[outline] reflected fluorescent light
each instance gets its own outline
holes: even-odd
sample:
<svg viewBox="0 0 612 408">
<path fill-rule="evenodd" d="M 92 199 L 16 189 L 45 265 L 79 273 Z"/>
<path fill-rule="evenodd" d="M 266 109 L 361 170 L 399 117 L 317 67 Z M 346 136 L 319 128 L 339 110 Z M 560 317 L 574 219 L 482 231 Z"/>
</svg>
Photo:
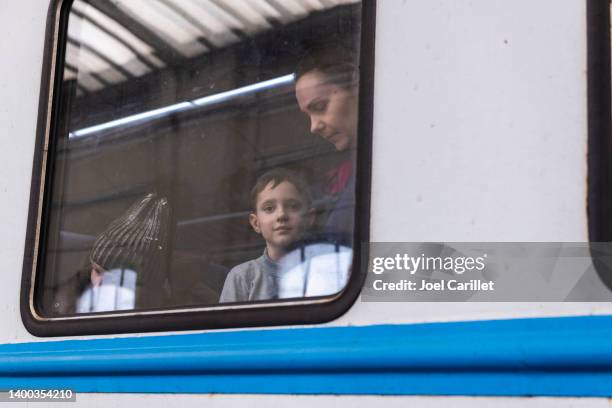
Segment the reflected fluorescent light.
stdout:
<svg viewBox="0 0 612 408">
<path fill-rule="evenodd" d="M 235 89 L 199 98 L 192 101 L 187 101 L 118 119 L 78 130 L 69 133 L 69 138 L 73 139 L 85 136 L 101 131 L 124 125 L 140 123 L 155 119 L 175 113 L 211 105 L 228 100 L 234 97 L 249 94 L 261 90 L 293 82 L 295 77 L 294 73 L 260 82 Z"/>
<path fill-rule="evenodd" d="M 174 112 L 187 110 L 194 107 L 193 103 L 189 102 L 182 102 L 177 104 L 129 116 L 108 122 L 75 131 L 69 134 L 69 137 L 76 138 L 85 136 L 97 132 L 115 127 L 137 122 L 142 122 L 161 117 Z"/>
<path fill-rule="evenodd" d="M 249 85 L 239 88 L 200 98 L 192 101 L 195 105 L 204 106 L 223 101 L 239 95 L 243 95 L 257 91 L 262 89 L 269 88 L 284 84 L 293 82 L 294 78 L 294 74 L 290 74 L 284 76 Z"/>
</svg>

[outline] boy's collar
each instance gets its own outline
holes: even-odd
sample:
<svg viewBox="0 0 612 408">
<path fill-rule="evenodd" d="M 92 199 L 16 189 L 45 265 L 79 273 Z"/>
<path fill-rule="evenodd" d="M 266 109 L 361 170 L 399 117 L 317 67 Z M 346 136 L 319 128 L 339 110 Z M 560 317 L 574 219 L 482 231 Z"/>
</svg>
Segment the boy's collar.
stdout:
<svg viewBox="0 0 612 408">
<path fill-rule="evenodd" d="M 268 247 L 264 248 L 263 255 L 264 261 L 272 265 L 273 266 L 277 266 L 278 264 L 278 262 L 271 259 L 268 254 L 267 248 Z"/>
</svg>

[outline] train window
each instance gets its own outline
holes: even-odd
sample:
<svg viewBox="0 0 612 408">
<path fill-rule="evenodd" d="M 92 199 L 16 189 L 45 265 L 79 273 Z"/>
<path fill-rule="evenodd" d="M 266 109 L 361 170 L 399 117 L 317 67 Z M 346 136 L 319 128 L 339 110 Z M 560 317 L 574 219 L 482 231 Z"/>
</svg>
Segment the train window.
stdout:
<svg viewBox="0 0 612 408">
<path fill-rule="evenodd" d="M 356 298 L 362 277 L 354 263 L 359 250 L 356 243 L 367 239 L 367 201 L 356 192 L 368 185 L 369 117 L 369 31 L 372 6 L 356 0 L 228 1 L 204 0 L 177 1 L 78 0 L 57 4 L 51 28 L 48 87 L 40 100 L 48 107 L 39 122 L 40 149 L 36 161 L 29 237 L 22 290 L 22 309 L 27 327 L 36 334 L 117 332 L 139 330 L 221 327 L 331 319 Z M 304 313 L 300 308 L 324 309 L 328 304 L 329 312 Z"/>
</svg>

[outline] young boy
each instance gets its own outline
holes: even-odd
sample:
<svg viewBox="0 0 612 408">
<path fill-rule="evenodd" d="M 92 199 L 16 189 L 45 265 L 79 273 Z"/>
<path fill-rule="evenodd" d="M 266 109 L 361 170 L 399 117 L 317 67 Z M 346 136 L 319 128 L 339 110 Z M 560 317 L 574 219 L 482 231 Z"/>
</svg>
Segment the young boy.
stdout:
<svg viewBox="0 0 612 408">
<path fill-rule="evenodd" d="M 296 174 L 286 169 L 278 168 L 266 173 L 259 177 L 251 192 L 251 199 L 253 206 L 253 211 L 249 216 L 249 222 L 254 231 L 261 235 L 267 244 L 262 256 L 234 267 L 227 276 L 220 298 L 220 302 L 242 302 L 260 300 L 274 299 L 278 297 L 276 274 L 278 267 L 277 263 L 291 248 L 293 244 L 302 239 L 306 230 L 311 227 L 314 220 L 314 211 L 311 207 L 311 198 L 307 184 Z"/>
</svg>

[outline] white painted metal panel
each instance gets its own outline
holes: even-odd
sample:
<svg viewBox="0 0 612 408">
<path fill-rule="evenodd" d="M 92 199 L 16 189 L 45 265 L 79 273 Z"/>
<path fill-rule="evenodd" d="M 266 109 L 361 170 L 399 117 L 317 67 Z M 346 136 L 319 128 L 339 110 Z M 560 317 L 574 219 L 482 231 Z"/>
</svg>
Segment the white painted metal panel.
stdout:
<svg viewBox="0 0 612 408">
<path fill-rule="evenodd" d="M 586 27 L 584 0 L 438 0 L 378 1 L 371 237 L 373 241 L 585 241 L 587 237 L 586 202 Z M 0 15 L 5 33 L 0 39 L 0 49 L 7 64 L 0 64 L 0 86 L 4 100 L 0 107 L 0 188 L 2 227 L 0 234 L 0 318 L 4 326 L 0 333 L 0 343 L 38 340 L 27 333 L 19 318 L 19 293 L 33 153 L 47 5 L 33 0 L 0 3 Z M 606 304 L 552 303 L 465 303 L 358 303 L 343 317 L 328 325 L 359 325 L 363 324 L 486 319 L 525 316 L 549 316 L 611 313 L 612 306 Z"/>
<path fill-rule="evenodd" d="M 408 407 L 431 408 L 465 407 L 474 408 L 488 408 L 493 406 L 497 408 L 580 408 L 584 407 L 597 408 L 609 407 L 609 403 L 604 399 L 582 398 L 485 398 L 463 397 L 407 397 L 385 396 L 308 396 L 286 395 L 225 395 L 213 394 L 203 395 L 133 394 L 129 395 L 123 394 L 78 394 L 76 403 L 54 403 L 53 407 L 64 408 L 89 407 L 93 408 L 146 406 L 151 408 L 171 407 L 200 408 L 204 406 L 211 408 L 239 407 L 244 408 L 265 406 L 274 408 L 289 406 L 293 408 L 308 408 L 315 406 L 322 408 L 337 408 L 339 403 L 355 408 L 369 408 L 373 406 L 393 408 L 403 408 Z"/>
</svg>

